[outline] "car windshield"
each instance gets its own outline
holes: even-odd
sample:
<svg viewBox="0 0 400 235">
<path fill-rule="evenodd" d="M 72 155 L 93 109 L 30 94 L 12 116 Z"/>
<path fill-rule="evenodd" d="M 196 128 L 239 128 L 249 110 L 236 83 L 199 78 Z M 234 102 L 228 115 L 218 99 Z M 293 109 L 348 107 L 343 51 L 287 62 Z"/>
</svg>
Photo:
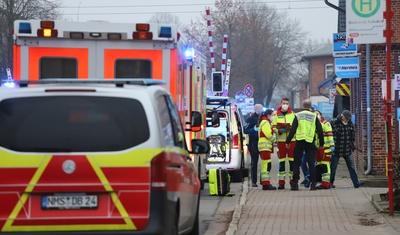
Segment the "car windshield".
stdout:
<svg viewBox="0 0 400 235">
<path fill-rule="evenodd" d="M 137 100 L 124 98 L 81 96 L 48 96 L 46 97 L 33 97 L 6 99 L 0 102 L 0 146 L 14 151 L 31 152 L 92 152 L 115 151 L 127 149 L 145 142 L 150 136 L 147 118 L 142 104 Z"/>
</svg>

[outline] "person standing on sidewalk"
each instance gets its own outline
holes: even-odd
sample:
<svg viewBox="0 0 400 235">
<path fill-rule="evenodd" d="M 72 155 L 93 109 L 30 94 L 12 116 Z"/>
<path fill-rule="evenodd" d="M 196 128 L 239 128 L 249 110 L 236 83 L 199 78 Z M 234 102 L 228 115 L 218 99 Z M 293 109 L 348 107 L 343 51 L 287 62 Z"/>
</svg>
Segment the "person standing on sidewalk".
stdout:
<svg viewBox="0 0 400 235">
<path fill-rule="evenodd" d="M 334 143 L 332 129 L 331 124 L 323 118 L 322 113 L 318 110 L 316 110 L 317 117 L 321 123 L 324 135 L 324 149 L 317 151 L 316 156 L 317 165 L 316 165 L 317 177 L 318 178 L 320 177 L 321 184 L 316 189 L 330 189 L 330 173 L 331 175 L 330 166 L 330 160 L 332 153 L 332 148 L 334 148 Z M 316 139 L 316 146 L 319 146 L 318 139 Z"/>
<path fill-rule="evenodd" d="M 259 117 L 263 110 L 263 106 L 260 104 L 255 104 L 254 107 L 254 113 L 246 120 L 246 124 L 244 129 L 244 133 L 249 135 L 249 141 L 248 148 L 250 152 L 251 158 L 251 173 L 252 187 L 257 187 L 258 162 L 259 158 L 258 141 L 258 128 L 257 126 Z"/>
<path fill-rule="evenodd" d="M 288 173 L 290 186 L 293 182 L 293 169 L 294 155 L 295 139 L 294 137 L 290 143 L 290 147 L 286 149 L 286 139 L 288 135 L 293 121 L 295 117 L 295 113 L 291 109 L 289 105 L 289 98 L 285 97 L 281 100 L 280 106 L 278 107 L 272 123 L 272 126 L 275 131 L 277 139 L 278 154 L 279 160 L 278 177 L 279 183 L 278 189 L 284 189 L 285 187 L 286 172 Z M 289 165 L 289 171 L 286 170 L 286 158 L 288 159 Z"/>
<path fill-rule="evenodd" d="M 271 125 L 273 118 L 273 110 L 268 109 L 262 113 L 259 118 L 259 122 L 258 126 L 259 128 L 258 132 L 259 138 L 258 143 L 258 147 L 261 157 L 261 178 L 262 190 L 275 190 L 277 187 L 272 186 L 270 182 L 271 158 L 271 154 L 273 151 L 273 143 L 276 141 L 273 132 Z"/>
<path fill-rule="evenodd" d="M 340 156 L 344 158 L 353 184 L 354 188 L 358 188 L 364 184 L 363 182 L 359 181 L 356 172 L 353 159 L 352 152 L 354 151 L 355 147 L 354 143 L 355 139 L 354 126 L 351 120 L 351 114 L 349 110 L 344 110 L 337 118 L 334 122 L 332 126 L 335 146 L 334 153 L 331 160 L 331 171 L 330 182 L 333 189 L 334 185 L 336 171 Z"/>
<path fill-rule="evenodd" d="M 286 140 L 286 146 L 289 150 L 291 140 L 295 135 L 296 143 L 294 150 L 294 159 L 293 182 L 291 190 L 295 191 L 299 190 L 298 180 L 300 179 L 300 169 L 303 152 L 305 152 L 306 157 L 308 165 L 310 172 L 310 179 L 311 183 L 310 190 L 316 190 L 316 172 L 314 164 L 315 162 L 315 156 L 317 149 L 314 142 L 317 135 L 319 139 L 319 149 L 323 149 L 324 142 L 324 138 L 322 128 L 316 114 L 310 111 L 311 105 L 311 100 L 307 99 L 303 101 L 303 109 L 301 112 L 297 113 L 292 125 L 290 132 Z"/>
</svg>

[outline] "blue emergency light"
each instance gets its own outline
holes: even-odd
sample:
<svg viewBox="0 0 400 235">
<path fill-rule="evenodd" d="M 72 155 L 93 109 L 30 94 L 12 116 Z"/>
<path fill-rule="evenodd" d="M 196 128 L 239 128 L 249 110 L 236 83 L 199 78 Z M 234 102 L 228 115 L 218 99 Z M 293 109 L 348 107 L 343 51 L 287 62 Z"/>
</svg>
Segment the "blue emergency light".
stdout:
<svg viewBox="0 0 400 235">
<path fill-rule="evenodd" d="M 31 34 L 32 32 L 31 28 L 31 24 L 28 22 L 20 22 L 19 24 L 19 28 L 18 32 L 20 33 L 27 34 Z"/>
<path fill-rule="evenodd" d="M 159 37 L 170 38 L 172 37 L 172 34 L 171 27 L 167 26 L 169 27 L 165 26 L 161 26 L 160 30 Z"/>
</svg>

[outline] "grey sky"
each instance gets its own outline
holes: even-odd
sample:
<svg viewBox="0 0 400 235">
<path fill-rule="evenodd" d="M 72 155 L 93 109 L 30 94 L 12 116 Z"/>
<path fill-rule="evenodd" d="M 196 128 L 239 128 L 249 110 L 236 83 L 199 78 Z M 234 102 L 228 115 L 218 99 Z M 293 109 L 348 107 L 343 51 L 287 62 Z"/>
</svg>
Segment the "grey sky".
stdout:
<svg viewBox="0 0 400 235">
<path fill-rule="evenodd" d="M 99 20 L 104 20 L 112 22 L 147 22 L 155 12 L 168 12 L 178 16 L 183 23 L 188 24 L 191 19 L 197 21 L 208 6 L 212 11 L 215 0 L 118 0 L 63 0 L 63 6 L 62 10 L 65 18 L 76 21 Z M 298 20 L 302 28 L 310 34 L 304 39 L 328 39 L 332 41 L 332 34 L 337 31 L 337 11 L 327 6 L 323 0 L 260 0 L 257 2 L 264 2 L 273 6 L 281 12 L 287 12 L 290 18 Z M 338 0 L 330 0 L 329 2 L 337 5 Z"/>
</svg>

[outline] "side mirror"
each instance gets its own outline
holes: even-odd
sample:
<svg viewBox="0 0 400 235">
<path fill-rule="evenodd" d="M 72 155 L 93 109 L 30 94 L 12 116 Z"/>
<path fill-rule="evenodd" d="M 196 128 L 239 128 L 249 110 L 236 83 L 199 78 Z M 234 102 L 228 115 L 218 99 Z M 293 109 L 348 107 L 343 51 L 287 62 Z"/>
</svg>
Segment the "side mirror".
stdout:
<svg viewBox="0 0 400 235">
<path fill-rule="evenodd" d="M 190 131 L 197 132 L 202 130 L 203 124 L 202 114 L 200 112 L 196 111 L 192 111 L 191 115 L 192 116 L 191 121 L 192 122 L 186 122 L 186 126 L 185 127 L 186 131 Z"/>
<path fill-rule="evenodd" d="M 191 142 L 192 147 L 192 151 L 189 153 L 198 154 L 202 154 L 209 153 L 210 149 L 210 147 L 209 142 L 204 140 L 198 139 L 193 139 Z"/>
<path fill-rule="evenodd" d="M 220 123 L 220 120 L 219 115 L 217 111 L 214 110 L 210 112 L 206 115 L 212 117 L 207 119 L 207 123 L 206 127 L 219 127 Z"/>
</svg>

